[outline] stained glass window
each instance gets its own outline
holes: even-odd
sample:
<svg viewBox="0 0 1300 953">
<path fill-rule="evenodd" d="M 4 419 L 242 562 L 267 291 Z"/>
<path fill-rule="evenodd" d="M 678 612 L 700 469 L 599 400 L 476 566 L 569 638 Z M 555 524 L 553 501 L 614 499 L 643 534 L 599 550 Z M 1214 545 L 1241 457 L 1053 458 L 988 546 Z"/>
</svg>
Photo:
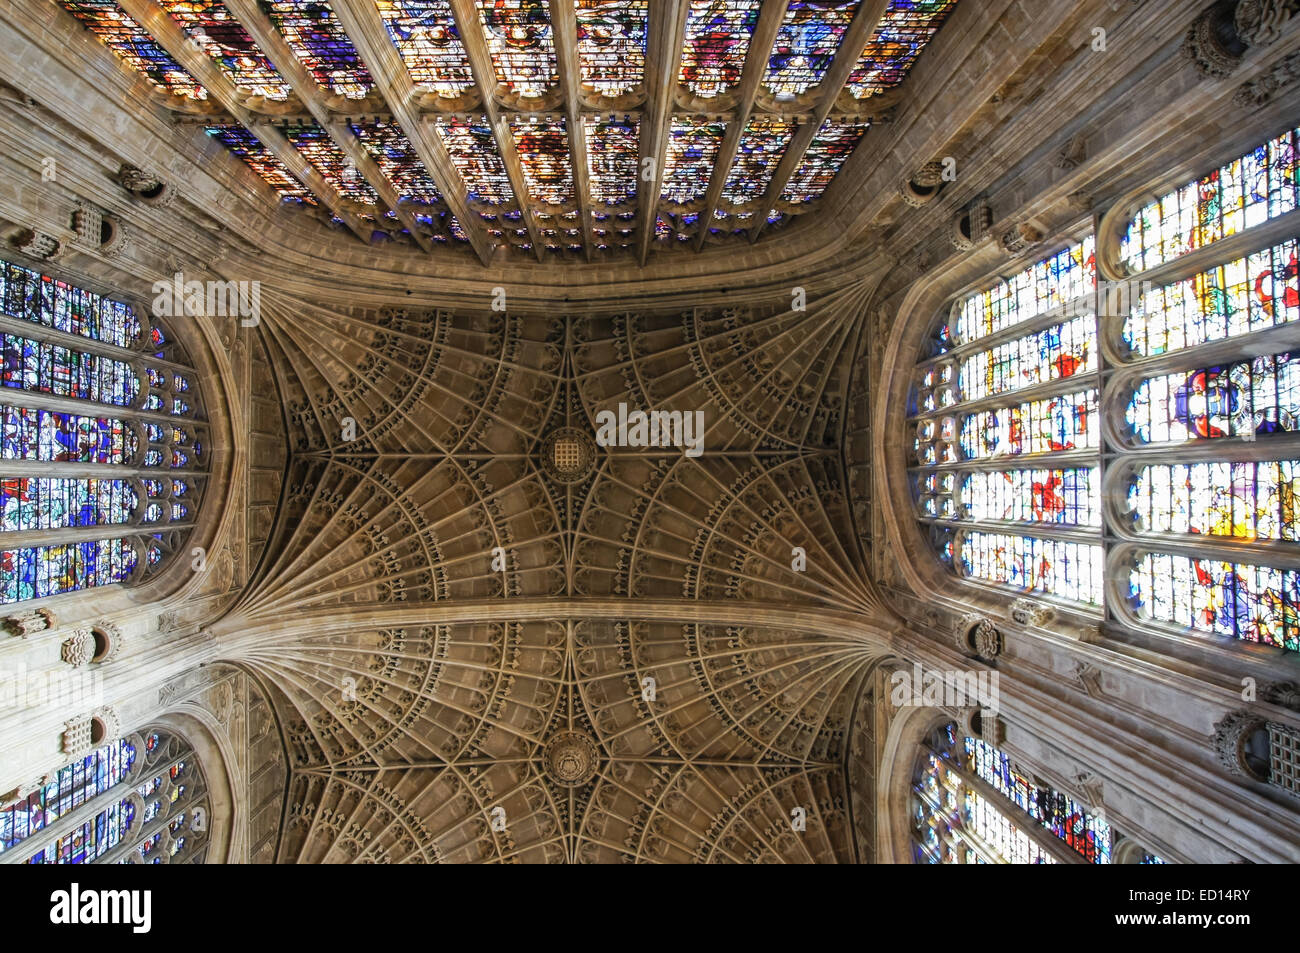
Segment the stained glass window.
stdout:
<svg viewBox="0 0 1300 953">
<path fill-rule="evenodd" d="M 913 403 L 916 464 L 911 476 L 920 518 L 927 523 L 942 557 L 964 578 L 1022 592 L 1032 592 L 1089 606 L 1102 605 L 1104 576 L 1099 476 L 1095 460 L 1099 448 L 1097 319 L 1094 312 L 1095 260 L 1090 237 L 960 301 L 951 308 L 961 335 L 954 341 L 945 323 L 936 356 L 919 365 Z M 1097 543 L 1077 538 L 1079 528 L 1096 532 Z M 1074 457 L 1067 462 L 1053 459 L 1066 453 Z M 1016 391 L 1033 390 L 1018 400 Z"/>
<path fill-rule="evenodd" d="M 810 202 L 821 196 L 869 127 L 870 123 L 827 119 L 819 129 L 781 195 L 783 201 L 794 203 Z"/>
<path fill-rule="evenodd" d="M 288 98 L 290 87 L 240 23 L 220 0 L 158 0 L 160 6 L 176 20 L 189 38 L 200 46 L 218 65 L 230 80 L 239 88 L 271 100 L 282 101 Z"/>
<path fill-rule="evenodd" d="M 877 26 L 849 80 L 849 89 L 854 98 L 865 98 L 899 85 L 956 4 L 956 0 L 891 0 L 881 23 Z"/>
<path fill-rule="evenodd" d="M 525 180 L 532 199 L 549 204 L 562 204 L 573 200 L 574 192 L 565 119 L 544 119 L 530 118 L 512 118 L 510 125 Z"/>
<path fill-rule="evenodd" d="M 1194 368 L 1144 379 L 1137 385 L 1125 416 L 1138 443 L 1171 443 L 1241 437 L 1252 440 L 1257 436 L 1296 431 L 1300 410 L 1300 358 L 1287 352 L 1224 364 Z"/>
<path fill-rule="evenodd" d="M 1130 584 L 1140 616 L 1193 630 L 1300 652 L 1300 577 L 1294 571 L 1209 558 L 1198 559 L 1177 555 L 1156 553 L 1143 555 L 1132 570 Z"/>
<path fill-rule="evenodd" d="M 584 116 L 584 129 L 587 145 L 588 172 L 591 196 L 596 203 L 618 204 L 635 198 L 637 187 L 639 124 L 636 120 L 607 120 L 592 116 Z"/>
<path fill-rule="evenodd" d="M 170 862 L 203 861 L 206 852 L 208 823 L 193 825 L 197 811 L 209 812 L 205 774 L 197 767 L 192 749 L 179 738 L 158 730 L 131 736 L 104 746 L 65 767 L 23 801 L 0 810 L 0 852 L 11 852 L 26 864 L 158 863 L 164 851 Z"/>
<path fill-rule="evenodd" d="M 1193 534 L 1244 540 L 1300 540 L 1300 531 L 1296 525 L 1296 505 L 1300 497 L 1300 460 L 1223 461 L 1145 466 L 1138 471 L 1130 484 L 1129 505 L 1138 520 L 1137 528 L 1143 532 Z"/>
<path fill-rule="evenodd" d="M 375 0 L 392 40 L 402 57 L 414 83 L 445 97 L 456 98 L 475 86 L 472 70 L 450 7 L 448 0 Z"/>
<path fill-rule="evenodd" d="M 615 97 L 631 92 L 641 85 L 644 76 L 648 7 L 648 0 L 575 0 L 577 23 L 577 55 L 583 83 L 601 95 Z"/>
<path fill-rule="evenodd" d="M 1183 185 L 1137 211 L 1123 240 L 1121 256 L 1132 271 L 1149 269 L 1294 210 L 1300 197 L 1300 167 L 1297 163 L 1297 130 L 1292 129 L 1195 181 Z"/>
<path fill-rule="evenodd" d="M 834 4 L 793 0 L 789 4 L 771 53 L 763 83 L 779 99 L 793 99 L 819 84 L 833 61 L 841 41 L 859 6 L 857 1 Z"/>
<path fill-rule="evenodd" d="M 249 167 L 266 181 L 283 199 L 315 205 L 316 199 L 258 138 L 242 126 L 230 125 L 214 125 L 206 127 L 207 134 L 223 144 L 233 153 L 241 158 Z"/>
<path fill-rule="evenodd" d="M 1125 319 L 1123 339 L 1136 355 L 1153 356 L 1239 336 L 1300 319 L 1300 243 L 1292 239 L 1199 273 L 1183 281 L 1142 290 Z"/>
<path fill-rule="evenodd" d="M 152 36 L 122 10 L 115 0 L 60 0 L 61 5 L 75 16 L 97 37 L 134 70 L 144 75 L 162 91 L 204 101 L 208 92 L 154 40 Z"/>
<path fill-rule="evenodd" d="M 500 156 L 492 130 L 483 119 L 441 118 L 437 119 L 437 128 L 450 154 L 453 163 L 463 179 L 471 199 L 476 199 L 494 204 L 511 203 L 514 198 L 505 166 Z"/>
<path fill-rule="evenodd" d="M 760 5 L 759 0 L 692 0 L 689 8 L 679 71 L 679 82 L 696 95 L 705 98 L 712 98 L 728 91 L 738 82 L 743 70 L 753 31 L 757 24 Z"/>
<path fill-rule="evenodd" d="M 314 122 L 290 123 L 283 128 L 284 136 L 342 196 L 365 205 L 377 205 L 379 201 L 377 194 L 351 160 L 336 144 L 326 129 Z"/>
<path fill-rule="evenodd" d="M 402 198 L 429 204 L 441 202 L 442 196 L 400 128 L 394 123 L 382 121 L 368 121 L 351 123 L 352 131 Z"/>
<path fill-rule="evenodd" d="M 509 91 L 525 98 L 534 98 L 542 95 L 558 83 L 558 78 L 552 30 L 547 3 L 542 0 L 477 0 L 485 37 L 498 79 Z"/>
<path fill-rule="evenodd" d="M 930 864 L 982 863 L 1031 864 L 1058 864 L 1072 852 L 1085 863 L 1112 864 L 1113 831 L 1105 821 L 1067 795 L 1031 781 L 1015 770 L 1006 754 L 977 738 L 961 737 L 954 723 L 934 731 L 919 753 L 913 780 L 913 825 L 916 862 Z"/>
<path fill-rule="evenodd" d="M 662 197 L 669 201 L 683 204 L 704 196 L 707 190 L 710 176 L 725 132 L 725 124 L 720 121 L 676 117 L 672 119 L 663 184 Z"/>
<path fill-rule="evenodd" d="M 761 197 L 770 181 L 795 129 L 794 121 L 771 117 L 756 117 L 748 121 L 741 135 L 735 159 L 722 191 L 722 198 L 729 203 L 741 204 Z"/>
<path fill-rule="evenodd" d="M 343 30 L 327 0 L 264 0 L 262 6 L 295 54 L 311 72 L 319 85 L 332 93 L 356 99 L 365 97 L 375 83 L 347 35 Z"/>
<path fill-rule="evenodd" d="M 176 373 L 185 359 L 176 342 L 126 304 L 7 262 L 0 264 L 4 361 L 0 413 L 0 533 L 20 534 L 0 539 L 0 603 L 14 603 L 107 584 L 132 581 L 158 565 L 178 541 L 177 533 L 189 527 L 189 506 L 171 507 L 162 539 L 146 543 L 137 528 L 147 517 L 139 489 L 165 500 L 167 494 L 156 477 L 157 493 L 138 481 L 169 466 L 178 474 L 206 466 L 205 438 L 188 401 L 177 401 L 174 394 L 191 390 L 187 374 Z M 87 352 L 45 339 L 46 330 L 95 339 L 97 352 Z M 85 529 L 90 539 L 67 540 L 66 530 Z M 183 495 L 194 498 L 193 481 L 177 481 Z M 26 406 L 26 395 L 40 394 L 42 407 Z M 36 462 L 52 468 L 34 475 L 27 467 Z M 151 356 L 135 348 L 145 340 L 155 348 Z M 70 473 L 56 470 L 68 464 L 83 464 Z"/>
</svg>

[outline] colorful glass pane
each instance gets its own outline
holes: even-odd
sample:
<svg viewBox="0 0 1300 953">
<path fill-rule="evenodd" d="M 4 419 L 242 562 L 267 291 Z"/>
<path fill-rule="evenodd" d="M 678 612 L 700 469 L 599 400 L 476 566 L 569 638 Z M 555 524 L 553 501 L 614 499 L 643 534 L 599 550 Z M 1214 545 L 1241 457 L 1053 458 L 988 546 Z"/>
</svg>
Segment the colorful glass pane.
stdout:
<svg viewBox="0 0 1300 953">
<path fill-rule="evenodd" d="M 128 305 L 76 287 L 11 262 L 0 261 L 0 310 L 12 317 L 33 322 L 60 331 L 127 348 L 134 347 L 141 337 L 141 324 L 134 312 Z M 158 343 L 162 343 L 161 332 L 154 328 Z"/>
<path fill-rule="evenodd" d="M 1096 267 L 1093 237 L 1089 236 L 1082 241 L 1023 270 L 1010 280 L 1001 282 L 989 289 L 966 298 L 960 306 L 956 324 L 956 338 L 962 342 L 968 342 L 1038 316 L 1055 309 L 1064 310 L 1084 296 L 1093 294 L 1096 286 Z M 1084 309 L 1093 307 L 1090 301 Z"/>
<path fill-rule="evenodd" d="M 206 126 L 207 134 L 220 142 L 241 159 L 285 199 L 315 205 L 316 199 L 260 140 L 242 126 L 230 125 Z"/>
<path fill-rule="evenodd" d="M 124 362 L 10 334 L 3 334 L 2 386 L 122 406 L 132 406 L 139 391 L 139 382 L 132 367 Z"/>
<path fill-rule="evenodd" d="M 1144 555 L 1131 572 L 1130 587 L 1138 613 L 1142 617 L 1198 631 L 1300 652 L 1300 575 L 1288 570 L 1158 553 Z"/>
<path fill-rule="evenodd" d="M 290 143 L 302 154 L 330 185 L 346 198 L 367 205 L 378 205 L 378 196 L 351 159 L 339 149 L 326 129 L 314 122 L 290 123 L 283 128 L 283 133 Z"/>
<path fill-rule="evenodd" d="M 134 70 L 144 75 L 161 91 L 199 100 L 207 100 L 207 91 L 146 31 L 122 10 L 115 0 L 59 0 L 60 4 L 80 20 L 86 28 Z"/>
<path fill-rule="evenodd" d="M 373 87 L 374 81 L 333 11 L 328 0 L 263 0 L 261 5 L 295 54 L 311 72 L 319 85 L 335 94 L 354 99 L 365 97 Z"/>
<path fill-rule="evenodd" d="M 0 531 L 24 531 L 123 524 L 129 520 L 137 503 L 136 493 L 127 481 L 112 479 L 88 479 L 5 477 L 0 479 Z"/>
<path fill-rule="evenodd" d="M 1144 379 L 1137 387 L 1125 414 L 1138 443 L 1183 442 L 1237 436 L 1254 440 L 1255 436 L 1295 431 L 1300 410 L 1300 357 L 1285 353 L 1222 365 L 1190 370 Z"/>
<path fill-rule="evenodd" d="M 575 0 L 577 24 L 577 55 L 583 83 L 601 95 L 615 97 L 631 92 L 640 86 L 644 76 L 648 10 L 648 0 Z"/>
<path fill-rule="evenodd" d="M 123 464 L 134 458 L 137 443 L 134 432 L 119 419 L 86 417 L 51 411 L 5 406 L 0 408 L 0 416 L 3 420 L 3 459 L 49 462 L 102 463 Z"/>
<path fill-rule="evenodd" d="M 565 119 L 511 118 L 510 127 L 527 187 L 532 199 L 549 204 L 562 204 L 573 200 L 574 192 Z"/>
<path fill-rule="evenodd" d="M 779 99 L 791 99 L 804 93 L 822 81 L 859 6 L 857 1 L 833 4 L 803 0 L 792 0 L 788 6 L 770 55 L 763 85 Z"/>
<path fill-rule="evenodd" d="M 1205 271 L 1175 284 L 1143 290 L 1126 318 L 1122 337 L 1138 356 L 1152 356 L 1242 335 L 1298 320 L 1300 311 L 1300 242 L 1293 239 Z"/>
<path fill-rule="evenodd" d="M 475 86 L 472 71 L 458 28 L 447 0 L 375 0 L 393 42 L 399 51 L 414 83 L 444 97 L 456 98 Z"/>
<path fill-rule="evenodd" d="M 819 129 L 781 195 L 783 201 L 794 203 L 810 202 L 821 196 L 870 126 L 868 121 L 847 121 L 827 119 Z"/>
<path fill-rule="evenodd" d="M 59 545 L 0 550 L 0 590 L 6 603 L 49 597 L 60 593 L 125 581 L 136 566 L 136 551 L 121 538 Z"/>
<path fill-rule="evenodd" d="M 239 22 L 220 0 L 157 0 L 158 4 L 177 21 L 188 37 L 219 65 L 223 72 L 239 88 L 274 101 L 286 100 L 290 92 L 289 86 Z"/>
<path fill-rule="evenodd" d="M 949 13 L 956 4 L 956 0 L 891 0 L 883 18 L 868 42 L 857 65 L 850 75 L 848 87 L 852 96 L 859 99 L 875 95 L 900 84 L 924 49 L 938 31 Z"/>
<path fill-rule="evenodd" d="M 1008 756 L 981 740 L 966 737 L 964 744 L 969 769 L 1048 830 L 1091 864 L 1109 864 L 1111 860 L 1111 830 L 1105 822 L 1065 795 L 1050 788 L 1036 785 L 1012 769 Z"/>
<path fill-rule="evenodd" d="M 796 127 L 792 120 L 764 116 L 750 119 L 741 135 L 735 159 L 722 191 L 723 199 L 735 205 L 761 198 L 769 183 Z"/>
<path fill-rule="evenodd" d="M 1147 466 L 1137 472 L 1129 491 L 1129 505 L 1139 520 L 1138 528 L 1144 532 L 1194 534 L 1246 540 L 1300 540 L 1296 525 L 1296 508 L 1300 495 L 1300 460 L 1281 460 L 1253 462 L 1217 462 Z"/>
<path fill-rule="evenodd" d="M 961 423 L 960 444 L 965 458 L 970 460 L 1095 448 L 1098 446 L 1098 428 L 1092 425 L 1097 413 L 1097 391 L 1090 390 L 1029 401 L 1007 407 L 977 412 L 966 416 Z"/>
<path fill-rule="evenodd" d="M 958 377 L 961 400 L 975 400 L 1091 372 L 1097 370 L 1095 341 L 1097 330 L 1095 316 L 1088 314 L 973 354 L 961 362 Z"/>
<path fill-rule="evenodd" d="M 542 0 L 476 0 L 482 20 L 483 31 L 499 82 L 511 92 L 525 98 L 534 98 L 542 95 L 558 83 L 558 79 L 551 23 L 547 3 Z"/>
<path fill-rule="evenodd" d="M 1104 572 L 1102 546 L 1060 540 L 999 533 L 969 532 L 960 540 L 957 556 L 966 576 L 1019 590 L 1097 605 L 1102 601 Z"/>
<path fill-rule="evenodd" d="M 1296 209 L 1300 195 L 1300 166 L 1297 162 L 1297 130 L 1290 130 L 1201 178 L 1172 191 L 1139 210 L 1130 223 L 1121 248 L 1121 258 L 1135 272 L 1154 267 Z"/>
<path fill-rule="evenodd" d="M 671 124 L 666 163 L 663 180 L 662 199 L 682 204 L 703 197 L 707 190 L 711 172 L 724 136 L 725 124 L 719 121 L 690 118 L 681 118 L 674 116 Z"/>
<path fill-rule="evenodd" d="M 513 202 L 514 198 L 505 166 L 500 156 L 492 130 L 483 119 L 441 118 L 437 119 L 437 128 L 455 166 L 465 182 L 470 198 L 497 204 Z"/>
<path fill-rule="evenodd" d="M 1056 469 L 1032 469 L 973 473 L 963 479 L 959 498 L 968 518 L 981 521 L 996 520 L 1082 526 L 1101 526 L 1100 481 L 1095 467 Z"/>
<path fill-rule="evenodd" d="M 29 837 L 47 828 L 59 819 L 97 796 L 106 792 L 123 781 L 136 760 L 136 749 L 129 741 L 122 739 L 101 746 L 86 756 L 63 767 L 23 799 L 0 810 L 0 853 L 10 850 Z"/>
<path fill-rule="evenodd" d="M 402 198 L 429 204 L 441 202 L 443 197 L 403 132 L 395 123 L 376 120 L 350 123 L 352 131 Z"/>
<path fill-rule="evenodd" d="M 584 133 L 586 137 L 589 184 L 592 201 L 607 204 L 619 204 L 635 198 L 637 190 L 639 124 L 637 120 L 608 120 L 593 116 L 584 116 Z"/>
<path fill-rule="evenodd" d="M 757 24 L 760 4 L 757 0 L 692 0 L 689 8 L 679 71 L 679 82 L 697 96 L 711 98 L 726 92 L 737 83 L 742 73 L 752 34 Z"/>
</svg>

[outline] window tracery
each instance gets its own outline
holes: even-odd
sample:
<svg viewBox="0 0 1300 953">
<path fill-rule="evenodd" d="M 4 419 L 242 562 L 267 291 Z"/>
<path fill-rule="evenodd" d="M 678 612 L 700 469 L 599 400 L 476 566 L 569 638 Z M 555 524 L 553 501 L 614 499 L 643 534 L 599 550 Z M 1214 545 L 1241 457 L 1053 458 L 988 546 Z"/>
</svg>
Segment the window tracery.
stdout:
<svg viewBox="0 0 1300 953">
<path fill-rule="evenodd" d="M 20 801 L 0 809 L 0 855 L 11 854 L 30 864 L 149 863 L 202 862 L 206 855 L 211 817 L 206 778 L 192 747 L 179 736 L 162 728 L 146 729 L 102 746 L 65 766 Z"/>
<path fill-rule="evenodd" d="M 107 584 L 137 582 L 155 573 L 184 542 L 201 500 L 208 457 L 208 438 L 192 369 L 182 349 L 160 325 L 145 318 L 130 306 L 9 262 L 0 262 L 0 327 L 3 331 L 3 401 L 0 405 L 0 459 L 4 460 L 0 491 L 0 603 L 14 603 Z"/>
<path fill-rule="evenodd" d="M 1091 235 L 953 304 L 917 367 L 910 413 L 916 455 L 911 477 L 918 515 L 942 560 L 967 581 L 1058 599 L 1142 628 L 1207 635 L 1300 651 L 1300 553 L 1294 549 L 1300 469 L 1300 362 L 1277 332 L 1300 317 L 1300 246 L 1286 227 L 1300 194 L 1295 130 L 1289 130 L 1195 180 L 1174 186 L 1129 212 L 1119 207 L 1101 228 L 1109 236 L 1119 215 L 1118 239 L 1097 246 Z M 1098 247 L 1105 248 L 1101 271 L 1125 279 L 1098 284 Z"/>
</svg>

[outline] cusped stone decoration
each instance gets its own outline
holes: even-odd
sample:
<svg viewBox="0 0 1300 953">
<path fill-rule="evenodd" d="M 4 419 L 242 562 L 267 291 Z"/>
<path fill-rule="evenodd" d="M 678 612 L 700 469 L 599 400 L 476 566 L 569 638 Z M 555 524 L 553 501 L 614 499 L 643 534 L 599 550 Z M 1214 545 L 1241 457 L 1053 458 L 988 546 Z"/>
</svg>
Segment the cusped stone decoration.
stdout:
<svg viewBox="0 0 1300 953">
<path fill-rule="evenodd" d="M 543 440 L 540 453 L 540 462 L 543 469 L 550 477 L 558 482 L 568 484 L 581 482 L 589 476 L 595 468 L 597 447 L 591 435 L 575 428 L 565 427 L 553 431 Z"/>
<path fill-rule="evenodd" d="M 563 786 L 576 787 L 588 783 L 597 771 L 599 754 L 595 743 L 587 734 L 570 730 L 561 732 L 548 742 L 543 753 L 545 772 L 550 780 Z"/>
</svg>

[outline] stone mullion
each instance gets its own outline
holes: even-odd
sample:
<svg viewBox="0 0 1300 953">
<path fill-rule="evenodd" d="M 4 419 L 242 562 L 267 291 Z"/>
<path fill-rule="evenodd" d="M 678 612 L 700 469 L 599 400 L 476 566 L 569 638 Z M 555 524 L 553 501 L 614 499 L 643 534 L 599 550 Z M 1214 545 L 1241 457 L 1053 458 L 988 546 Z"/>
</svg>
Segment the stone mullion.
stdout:
<svg viewBox="0 0 1300 953">
<path fill-rule="evenodd" d="M 989 865 L 1001 865 L 1006 863 L 976 834 L 966 828 L 964 821 L 959 813 L 955 818 L 949 815 L 945 806 L 932 796 L 923 788 L 914 785 L 913 794 L 933 811 L 942 812 L 959 835 L 949 834 L 939 838 L 956 849 L 961 848 L 970 848 L 982 857 Z M 936 856 L 930 847 L 924 843 L 913 828 L 911 840 L 930 855 Z M 964 864 L 965 860 L 959 856 L 959 862 Z"/>
<path fill-rule="evenodd" d="M 535 258 L 541 263 L 543 254 L 540 232 L 533 209 L 533 200 L 528 189 L 508 119 L 495 97 L 497 84 L 495 67 L 485 39 L 481 19 L 473 0 L 449 0 L 450 5 L 480 93 L 487 121 L 492 131 L 523 221 L 527 229 Z"/>
<path fill-rule="evenodd" d="M 549 0 L 560 82 L 565 94 L 565 111 L 570 147 L 572 174 L 584 239 L 584 253 L 587 261 L 591 260 L 595 243 L 592 209 L 593 201 L 590 191 L 587 148 L 581 110 L 581 75 L 576 46 L 576 17 L 573 3 L 568 0 Z"/>
<path fill-rule="evenodd" d="M 371 74 L 396 123 L 401 127 L 413 149 L 442 194 L 445 202 L 467 235 L 471 246 L 483 265 L 487 265 L 492 255 L 491 241 L 481 217 L 470 209 L 466 198 L 467 190 L 440 136 L 426 123 L 413 103 L 414 85 L 400 55 L 388 36 L 387 29 L 372 0 L 333 0 L 331 6 Z"/>
<path fill-rule="evenodd" d="M 755 101 L 768 65 L 773 47 L 789 4 L 788 0 L 778 0 L 762 4 L 760 16 L 751 40 L 739 85 L 737 101 L 712 171 L 703 209 L 700 214 L 694 245 L 697 252 L 703 248 L 720 201 L 722 192 L 734 163 L 744 129 L 754 109 Z"/>
<path fill-rule="evenodd" d="M 270 126 L 265 117 L 259 117 L 244 106 L 238 90 L 206 53 L 192 44 L 180 26 L 152 0 L 121 0 L 120 5 L 125 12 L 151 34 L 164 50 L 191 73 L 234 118 L 245 127 L 297 178 L 335 215 L 342 220 L 357 237 L 367 244 L 371 241 L 371 231 L 348 207 L 347 201 L 287 140 L 279 131 Z"/>
<path fill-rule="evenodd" d="M 418 225 L 410 211 L 401 207 L 397 190 L 380 169 L 346 124 L 325 105 L 320 87 L 267 16 L 261 11 L 253 0 L 226 0 L 226 5 L 263 51 L 269 56 L 314 120 L 329 133 L 337 147 L 349 158 L 382 200 L 392 210 L 424 251 L 431 252 L 432 244 L 419 230 Z"/>
<path fill-rule="evenodd" d="M 637 197 L 638 214 L 637 261 L 644 268 L 654 234 L 663 182 L 668 139 L 688 7 L 686 0 L 657 0 L 650 8 L 645 80 L 647 99 L 640 128 Z M 646 176 L 648 165 L 650 173 L 649 181 Z"/>
<path fill-rule="evenodd" d="M 868 41 L 883 18 L 889 6 L 889 0 L 869 0 L 860 5 L 819 88 L 822 92 L 810 119 L 796 131 L 782 157 L 760 201 L 759 207 L 754 214 L 759 217 L 749 231 L 749 240 L 751 244 L 758 240 L 767 223 L 767 216 L 800 163 L 820 128 L 833 109 L 851 74 L 860 59 Z"/>
</svg>

